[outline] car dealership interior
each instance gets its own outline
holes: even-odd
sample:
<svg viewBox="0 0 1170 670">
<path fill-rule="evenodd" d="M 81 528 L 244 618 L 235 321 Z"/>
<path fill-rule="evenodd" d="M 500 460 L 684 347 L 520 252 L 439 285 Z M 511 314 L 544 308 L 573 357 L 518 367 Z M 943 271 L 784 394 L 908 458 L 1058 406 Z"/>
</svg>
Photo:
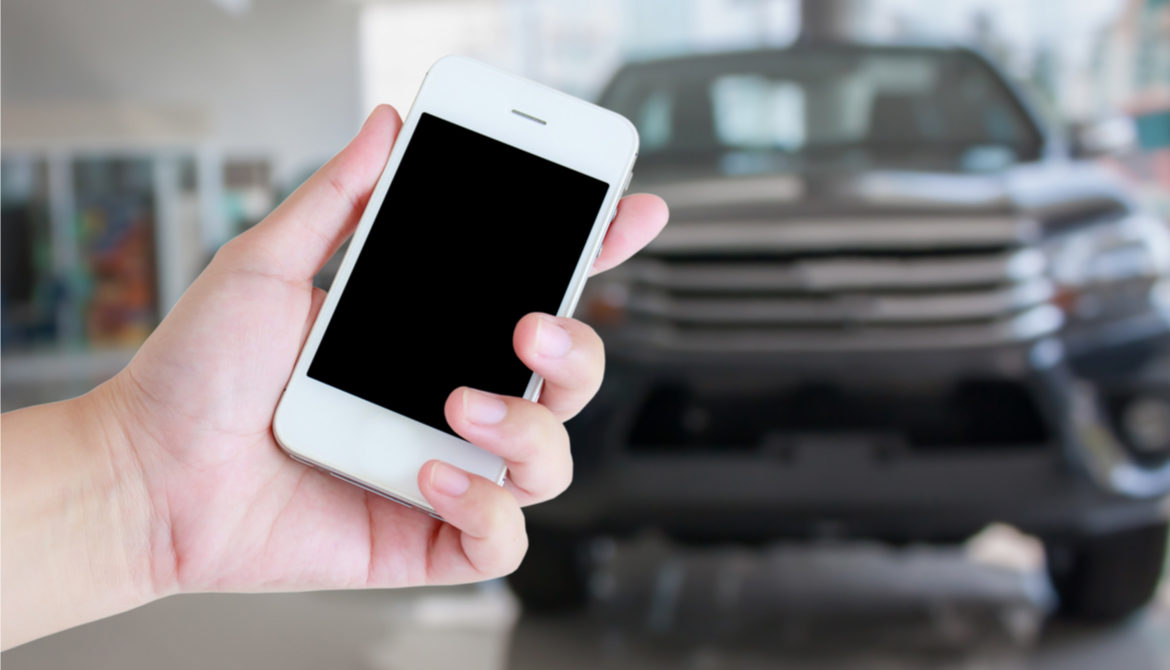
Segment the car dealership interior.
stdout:
<svg viewBox="0 0 1170 670">
<path fill-rule="evenodd" d="M 161 327 L 195 282 L 240 249 L 228 243 L 293 210 L 379 105 L 390 104 L 408 120 L 419 87 L 433 62 L 462 55 L 622 115 L 640 139 L 628 191 L 661 197 L 671 213 L 668 225 L 629 260 L 588 279 L 572 314 L 601 337 L 605 378 L 586 408 L 563 417 L 572 453 L 572 484 L 556 498 L 523 509 L 527 551 L 518 569 L 486 581 L 404 588 L 316 588 L 311 581 L 215 582 L 93 614 L 80 603 L 68 624 L 13 642 L 6 633 L 1 661 L 12 668 L 464 668 L 1136 669 L 1170 668 L 1170 0 L 7 0 L 3 5 L 0 126 L 0 407 L 20 417 L 20 410 L 88 395 L 133 376 L 124 372 L 146 342 L 172 338 Z M 403 279 L 380 288 L 385 322 L 411 329 L 412 305 L 445 299 L 429 282 L 414 281 L 437 254 L 452 253 L 459 228 L 477 222 L 407 222 L 451 226 L 450 249 L 413 250 Z M 37 561 L 9 559 L 31 539 L 5 531 L 3 621 L 34 616 L 25 596 Z M 316 310 L 334 282 L 351 276 L 341 238 L 303 278 Z M 14 423 L 5 423 L 4 489 L 17 491 L 24 460 Z M 425 510 L 397 510 L 410 524 L 431 524 L 433 541 L 453 527 Z M 27 506 L 5 501 L 4 526 L 15 529 Z M 532 183 L 515 184 L 516 209 L 534 201 Z M 475 290 L 476 309 L 491 309 L 491 290 Z M 360 371 L 373 386 L 396 369 Z M 483 212 L 487 222 L 507 225 L 509 213 Z M 454 175 L 458 151 L 436 163 Z M 472 188 L 450 181 L 452 200 Z"/>
</svg>

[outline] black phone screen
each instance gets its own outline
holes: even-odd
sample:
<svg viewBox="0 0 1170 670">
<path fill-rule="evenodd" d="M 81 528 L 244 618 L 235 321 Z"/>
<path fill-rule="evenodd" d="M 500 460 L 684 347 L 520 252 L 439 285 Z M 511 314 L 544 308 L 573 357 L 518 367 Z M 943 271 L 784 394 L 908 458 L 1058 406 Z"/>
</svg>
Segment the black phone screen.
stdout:
<svg viewBox="0 0 1170 670">
<path fill-rule="evenodd" d="M 502 394 L 522 396 L 532 374 L 515 355 L 511 339 L 519 318 L 534 311 L 556 314 L 609 187 L 604 182 L 424 112 L 421 117 L 308 370 L 309 377 L 450 434 L 443 407 L 450 392 L 462 385 Z"/>
</svg>

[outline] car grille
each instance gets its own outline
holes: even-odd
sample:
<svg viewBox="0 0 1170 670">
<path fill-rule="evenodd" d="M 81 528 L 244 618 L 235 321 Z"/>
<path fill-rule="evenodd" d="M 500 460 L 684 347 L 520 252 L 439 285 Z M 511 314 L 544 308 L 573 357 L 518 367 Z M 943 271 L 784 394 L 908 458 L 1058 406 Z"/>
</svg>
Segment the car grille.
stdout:
<svg viewBox="0 0 1170 670">
<path fill-rule="evenodd" d="M 822 382 L 806 382 L 790 386 L 718 393 L 704 392 L 680 381 L 666 381 L 649 389 L 633 421 L 627 440 L 630 452 L 655 453 L 754 451 L 799 448 L 802 442 L 829 437 L 853 437 L 878 448 L 933 450 L 972 448 L 1030 449 L 1049 444 L 1050 434 L 1031 389 L 1015 380 L 961 379 L 947 383 L 909 387 L 851 387 Z"/>
<path fill-rule="evenodd" d="M 787 222 L 687 223 L 672 226 L 624 270 L 626 336 L 663 348 L 683 350 L 770 350 L 923 348 L 978 345 L 1042 337 L 1061 327 L 1061 312 L 1050 303 L 1055 289 L 1046 276 L 1044 255 L 1027 244 L 1035 231 L 1029 222 L 1005 218 L 930 218 L 883 221 L 879 219 L 842 219 Z"/>
</svg>

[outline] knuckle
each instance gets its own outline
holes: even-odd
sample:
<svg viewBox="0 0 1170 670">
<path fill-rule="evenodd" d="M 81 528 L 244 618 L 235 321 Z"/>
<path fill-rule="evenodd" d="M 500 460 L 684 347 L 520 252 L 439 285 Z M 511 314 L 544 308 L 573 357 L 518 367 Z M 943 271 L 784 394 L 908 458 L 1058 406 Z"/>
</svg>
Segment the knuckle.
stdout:
<svg viewBox="0 0 1170 670">
<path fill-rule="evenodd" d="M 517 450 L 518 460 L 527 462 L 542 456 L 549 444 L 555 442 L 555 435 L 558 428 L 563 431 L 563 426 L 556 420 L 549 408 L 536 403 L 525 403 L 528 405 L 518 418 L 513 433 L 510 437 L 519 447 Z"/>
<path fill-rule="evenodd" d="M 485 536 L 490 537 L 496 536 L 505 530 L 508 523 L 508 513 L 506 501 L 498 499 L 494 504 L 483 505 L 480 510 L 481 517 L 480 524 L 483 530 Z"/>
<path fill-rule="evenodd" d="M 583 348 L 579 355 L 573 356 L 569 364 L 555 379 L 557 386 L 576 394 L 588 392 L 593 394 L 600 386 L 604 376 L 605 360 L 604 353 L 598 348 Z"/>
<path fill-rule="evenodd" d="M 560 385 L 564 388 L 578 394 L 595 391 L 602 383 L 604 372 L 604 359 L 591 354 L 578 362 L 576 368 L 568 378 L 564 379 Z"/>
<path fill-rule="evenodd" d="M 527 552 L 528 540 L 523 513 L 517 507 L 516 512 L 517 519 L 513 528 L 511 540 L 508 544 L 507 552 L 502 565 L 506 571 L 501 574 L 511 574 L 520 566 Z"/>
<path fill-rule="evenodd" d="M 577 335 L 576 339 L 580 344 L 594 352 L 604 352 L 604 342 L 592 326 L 583 322 L 574 320 L 573 323 L 576 324 Z"/>
<path fill-rule="evenodd" d="M 499 514 L 498 525 L 491 534 L 490 545 L 492 549 L 485 559 L 481 572 L 492 577 L 500 577 L 514 572 L 520 565 L 527 551 L 528 541 L 524 525 L 523 516 L 517 509 L 514 514 L 503 510 Z"/>
<path fill-rule="evenodd" d="M 541 498 L 545 500 L 554 498 L 565 492 L 572 483 L 574 467 L 568 435 L 563 426 L 559 426 L 560 434 L 555 440 L 555 452 L 550 454 L 550 471 L 544 479 L 546 483 L 541 492 Z"/>
<path fill-rule="evenodd" d="M 556 481 L 549 484 L 542 490 L 538 492 L 537 497 L 539 502 L 544 502 L 556 498 L 562 494 L 568 489 L 572 482 L 571 466 L 565 469 L 565 474 L 556 477 Z"/>
</svg>

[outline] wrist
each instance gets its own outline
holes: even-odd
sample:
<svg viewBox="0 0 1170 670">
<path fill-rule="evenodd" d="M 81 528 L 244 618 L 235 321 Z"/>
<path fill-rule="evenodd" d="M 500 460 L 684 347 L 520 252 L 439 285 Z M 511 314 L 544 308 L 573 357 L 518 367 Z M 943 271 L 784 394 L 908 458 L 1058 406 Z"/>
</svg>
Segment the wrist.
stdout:
<svg viewBox="0 0 1170 670">
<path fill-rule="evenodd" d="M 119 563 L 124 569 L 122 582 L 141 604 L 176 592 L 169 525 L 159 510 L 165 510 L 165 504 L 160 505 L 149 475 L 151 459 L 157 452 L 151 448 L 154 433 L 140 419 L 145 413 L 138 404 L 139 396 L 126 370 L 88 394 L 75 399 L 75 428 L 80 443 L 86 443 L 95 495 L 91 501 L 105 523 L 117 528 L 121 536 L 113 548 L 123 550 Z"/>
<path fill-rule="evenodd" d="M 144 472 L 127 429 L 125 406 L 116 390 L 117 379 L 78 399 L 11 412 L 3 417 L 3 619 L 5 623 L 2 643 L 5 648 L 63 629 L 130 609 L 158 597 L 163 592 L 152 571 L 152 528 L 155 516 Z"/>
</svg>

